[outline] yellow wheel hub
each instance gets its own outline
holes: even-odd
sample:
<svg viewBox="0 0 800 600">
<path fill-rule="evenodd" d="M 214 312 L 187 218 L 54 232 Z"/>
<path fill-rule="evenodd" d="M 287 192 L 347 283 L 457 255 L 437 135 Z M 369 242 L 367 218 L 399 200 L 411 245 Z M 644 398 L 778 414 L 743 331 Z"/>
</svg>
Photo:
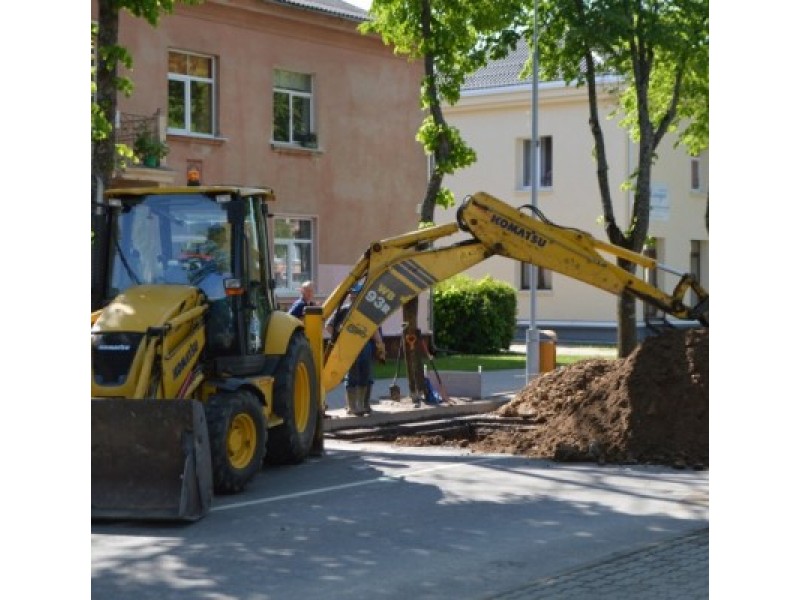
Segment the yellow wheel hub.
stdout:
<svg viewBox="0 0 800 600">
<path fill-rule="evenodd" d="M 228 455 L 231 465 L 238 469 L 245 468 L 251 461 L 255 453 L 256 449 L 257 434 L 255 422 L 249 415 L 240 413 L 236 415 L 231 424 L 227 438 L 227 447 Z"/>
</svg>

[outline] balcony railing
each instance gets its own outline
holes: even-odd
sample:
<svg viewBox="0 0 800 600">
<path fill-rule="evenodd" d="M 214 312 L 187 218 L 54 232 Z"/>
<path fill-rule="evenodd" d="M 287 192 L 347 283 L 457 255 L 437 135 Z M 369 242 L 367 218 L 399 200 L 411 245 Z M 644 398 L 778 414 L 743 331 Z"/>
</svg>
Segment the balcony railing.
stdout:
<svg viewBox="0 0 800 600">
<path fill-rule="evenodd" d="M 141 134 L 147 132 L 162 141 L 166 141 L 166 119 L 161 114 L 159 109 L 152 115 L 140 115 L 129 113 L 117 112 L 116 129 L 116 142 L 125 144 L 132 148 L 137 137 Z"/>
<path fill-rule="evenodd" d="M 124 144 L 133 149 L 137 138 L 144 133 L 149 134 L 162 142 L 166 141 L 167 118 L 158 110 L 153 115 L 142 115 L 117 111 L 115 126 L 115 143 Z M 139 162 L 124 160 L 115 174 L 116 183 L 128 185 L 132 182 L 136 182 L 142 185 L 174 185 L 176 174 L 174 170 L 166 168 L 162 162 L 159 168 L 148 167 L 144 162 Z"/>
</svg>

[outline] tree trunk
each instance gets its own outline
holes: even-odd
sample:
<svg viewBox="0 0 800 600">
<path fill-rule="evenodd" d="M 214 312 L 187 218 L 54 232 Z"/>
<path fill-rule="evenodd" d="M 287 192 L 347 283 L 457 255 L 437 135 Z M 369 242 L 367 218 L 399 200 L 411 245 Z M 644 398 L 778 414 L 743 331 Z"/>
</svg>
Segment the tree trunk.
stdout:
<svg viewBox="0 0 800 600">
<path fill-rule="evenodd" d="M 604 138 L 598 106 L 598 100 L 593 56 L 587 48 L 585 57 L 587 66 L 587 84 L 590 114 L 589 125 L 595 144 L 594 148 L 597 165 L 597 176 L 602 206 L 605 231 L 610 242 L 623 247 L 630 248 L 631 242 L 616 222 L 608 176 L 608 166 Z M 622 358 L 630 354 L 638 343 L 636 320 L 636 298 L 629 294 L 624 293 L 617 298 L 617 346 L 618 356 Z M 634 267 L 626 261 L 619 261 L 618 265 L 632 272 Z"/>
<path fill-rule="evenodd" d="M 617 343 L 618 357 L 623 358 L 627 357 L 634 351 L 638 344 L 638 338 L 636 316 L 636 298 L 632 295 L 628 293 L 623 293 L 618 297 L 617 308 Z"/>
<path fill-rule="evenodd" d="M 119 13 L 114 0 L 99 0 L 98 27 L 96 44 L 97 52 L 95 80 L 96 84 L 96 102 L 112 127 L 110 134 L 103 139 L 92 139 L 91 174 L 91 226 L 92 230 L 91 249 L 91 311 L 100 308 L 104 299 L 102 288 L 107 259 L 104 249 L 107 248 L 107 217 L 95 204 L 99 194 L 110 186 L 114 169 L 116 154 L 115 140 L 116 130 L 114 126 L 117 107 L 117 92 L 116 83 L 117 71 L 116 62 L 109 62 L 104 57 L 103 49 L 117 45 L 118 39 Z"/>
<path fill-rule="evenodd" d="M 98 8 L 98 33 L 97 46 L 98 50 L 96 66 L 96 101 L 109 123 L 114 124 L 117 110 L 117 66 L 115 60 L 109 61 L 104 57 L 103 49 L 116 46 L 118 42 L 119 12 L 114 0 L 100 0 Z M 115 138 L 116 130 L 112 127 L 111 134 L 102 140 L 92 140 L 92 154 L 91 167 L 93 180 L 98 177 L 105 188 L 109 187 L 113 173 L 115 157 Z"/>
<path fill-rule="evenodd" d="M 107 213 L 99 207 L 95 205 L 95 201 L 100 199 L 103 189 L 99 178 L 93 177 L 91 189 L 92 193 L 92 202 L 91 225 L 92 229 L 91 248 L 91 311 L 95 311 L 102 307 L 104 299 L 104 291 L 105 273 L 108 267 L 108 256 L 104 249 L 108 248 L 108 232 Z"/>
<path fill-rule="evenodd" d="M 417 297 L 403 306 L 403 320 L 407 324 L 404 329 L 404 339 L 408 340 L 413 335 L 414 344 L 406 344 L 406 362 L 410 395 L 416 401 L 424 401 L 424 369 L 419 345 L 421 332 L 418 326 L 418 315 L 419 303 Z M 446 135 L 440 135 L 433 153 L 434 164 L 422 203 L 420 219 L 424 223 L 433 222 L 435 202 L 443 180 L 443 174 L 435 167 L 447 158 L 451 150 Z M 424 90 L 432 117 L 437 125 L 447 127 L 437 90 L 434 55 L 430 51 L 424 55 L 425 78 Z M 431 22 L 432 16 L 430 0 L 422 0 L 422 35 L 425 40 L 432 40 Z"/>
<path fill-rule="evenodd" d="M 418 297 L 403 305 L 403 315 L 404 325 L 401 343 L 405 344 L 405 353 L 406 369 L 409 388 L 409 395 L 414 402 L 420 402 L 425 401 L 424 370 L 420 352 L 420 341 L 421 331 L 418 325 L 418 312 L 419 304 Z"/>
</svg>

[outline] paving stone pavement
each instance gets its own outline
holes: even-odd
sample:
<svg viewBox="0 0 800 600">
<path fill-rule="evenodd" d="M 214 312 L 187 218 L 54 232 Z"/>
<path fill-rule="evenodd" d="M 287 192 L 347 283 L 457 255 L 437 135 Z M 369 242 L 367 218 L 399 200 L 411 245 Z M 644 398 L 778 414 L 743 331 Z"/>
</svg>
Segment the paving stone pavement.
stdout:
<svg viewBox="0 0 800 600">
<path fill-rule="evenodd" d="M 553 576 L 537 580 L 520 588 L 489 597 L 484 600 L 690 600 L 706 600 L 709 596 L 709 530 L 706 528 L 632 552 L 621 554 Z"/>
</svg>

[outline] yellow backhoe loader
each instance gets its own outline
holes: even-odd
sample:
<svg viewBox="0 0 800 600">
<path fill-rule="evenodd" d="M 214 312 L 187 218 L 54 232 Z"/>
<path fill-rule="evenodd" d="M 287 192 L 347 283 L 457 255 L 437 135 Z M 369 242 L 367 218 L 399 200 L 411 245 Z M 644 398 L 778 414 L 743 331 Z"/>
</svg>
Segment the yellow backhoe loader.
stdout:
<svg viewBox="0 0 800 600">
<path fill-rule="evenodd" d="M 302 321 L 276 308 L 267 221 L 274 194 L 269 189 L 221 186 L 109 189 L 96 204 L 103 217 L 103 234 L 94 238 L 96 256 L 93 297 L 101 298 L 92 315 L 92 519 L 197 520 L 207 514 L 214 495 L 241 492 L 266 461 L 275 464 L 297 463 L 322 452 L 325 394 L 337 386 L 372 333 L 394 312 L 425 289 L 494 255 L 537 264 L 618 295 L 626 290 L 675 317 L 708 324 L 708 295 L 691 274 L 684 274 L 670 295 L 603 258 L 601 251 L 650 269 L 661 268 L 654 260 L 593 238 L 589 233 L 552 224 L 538 214 L 527 214 L 483 192 L 464 199 L 455 222 L 374 242 L 322 306 L 308 307 Z M 324 349 L 323 326 L 357 282 L 363 286 L 333 339 Z M 690 289 L 698 301 L 690 307 L 682 300 Z M 449 245 L 436 245 L 458 234 Z"/>
</svg>

